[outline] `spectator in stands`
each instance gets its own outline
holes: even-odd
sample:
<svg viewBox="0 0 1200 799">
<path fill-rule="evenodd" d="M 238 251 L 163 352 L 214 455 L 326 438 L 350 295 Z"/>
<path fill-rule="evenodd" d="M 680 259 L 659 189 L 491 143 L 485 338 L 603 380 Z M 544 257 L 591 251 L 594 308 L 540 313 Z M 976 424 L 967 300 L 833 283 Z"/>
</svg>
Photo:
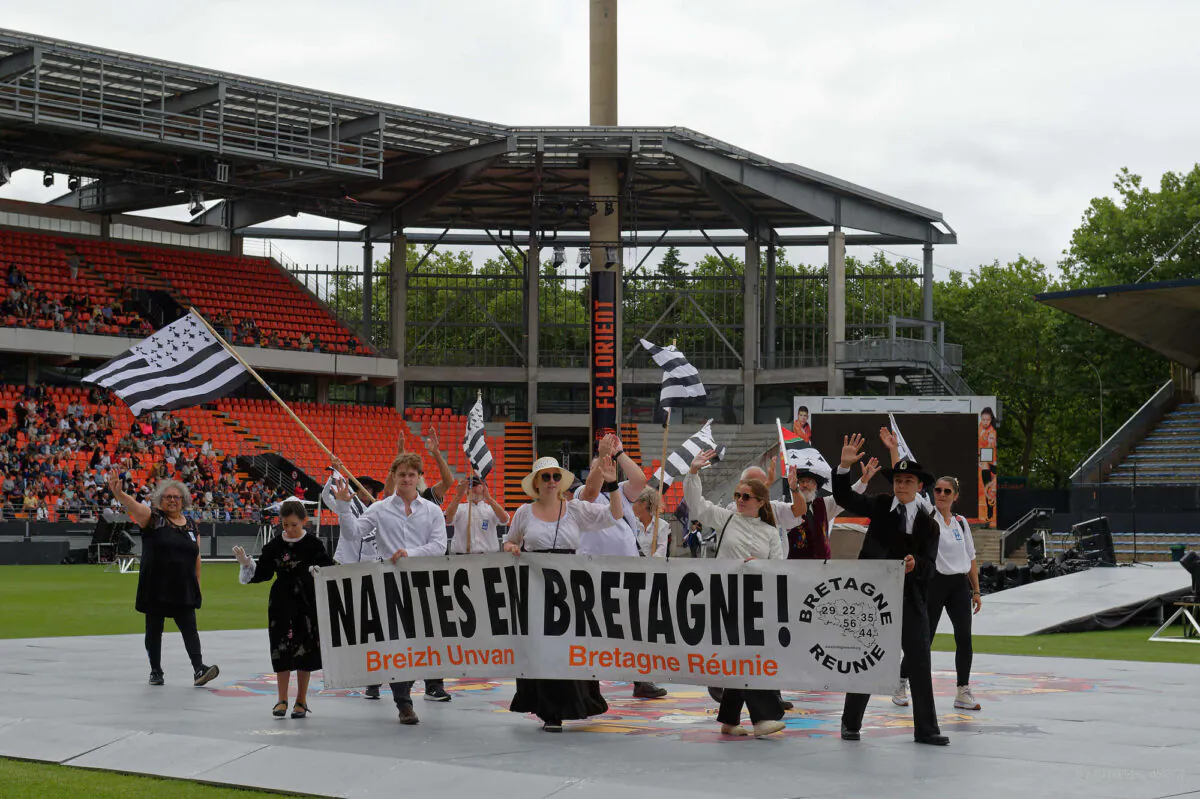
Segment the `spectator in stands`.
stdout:
<svg viewBox="0 0 1200 799">
<path fill-rule="evenodd" d="M 302 331 L 299 337 L 299 349 L 302 351 L 311 351 L 313 348 L 312 338 L 307 335 L 307 333 Z"/>
<path fill-rule="evenodd" d="M 318 353 L 322 351 L 321 348 L 322 346 L 320 338 L 319 332 L 314 332 L 312 338 L 311 342 L 313 351 Z"/>
</svg>

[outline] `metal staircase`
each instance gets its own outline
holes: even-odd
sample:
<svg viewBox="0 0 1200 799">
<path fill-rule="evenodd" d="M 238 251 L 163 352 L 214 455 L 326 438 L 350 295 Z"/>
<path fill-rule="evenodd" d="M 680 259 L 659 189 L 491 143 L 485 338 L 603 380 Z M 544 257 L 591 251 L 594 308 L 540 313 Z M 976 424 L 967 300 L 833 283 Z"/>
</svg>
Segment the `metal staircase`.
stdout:
<svg viewBox="0 0 1200 799">
<path fill-rule="evenodd" d="M 974 394 L 960 374 L 962 363 L 962 345 L 947 344 L 944 339 L 944 324 L 889 317 L 889 336 L 837 342 L 835 348 L 835 366 L 852 376 L 870 378 L 887 378 L 890 389 L 900 382 L 908 386 L 914 394 L 932 396 L 960 396 Z M 936 340 L 930 341 L 923 338 L 910 338 L 899 335 L 902 328 L 937 328 Z"/>
</svg>

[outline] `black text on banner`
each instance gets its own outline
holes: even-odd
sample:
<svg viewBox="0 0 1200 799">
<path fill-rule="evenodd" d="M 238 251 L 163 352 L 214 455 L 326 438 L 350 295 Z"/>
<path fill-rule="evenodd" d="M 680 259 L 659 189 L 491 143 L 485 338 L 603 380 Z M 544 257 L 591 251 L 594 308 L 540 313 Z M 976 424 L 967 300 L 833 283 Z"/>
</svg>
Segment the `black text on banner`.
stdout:
<svg viewBox="0 0 1200 799">
<path fill-rule="evenodd" d="M 325 683 L 342 688 L 429 677 L 533 677 L 555 679 L 645 680 L 714 686 L 872 692 L 890 692 L 899 675 L 902 563 L 887 561 L 703 561 L 497 553 L 470 557 L 402 559 L 397 565 L 365 563 L 323 569 L 316 582 Z"/>
</svg>

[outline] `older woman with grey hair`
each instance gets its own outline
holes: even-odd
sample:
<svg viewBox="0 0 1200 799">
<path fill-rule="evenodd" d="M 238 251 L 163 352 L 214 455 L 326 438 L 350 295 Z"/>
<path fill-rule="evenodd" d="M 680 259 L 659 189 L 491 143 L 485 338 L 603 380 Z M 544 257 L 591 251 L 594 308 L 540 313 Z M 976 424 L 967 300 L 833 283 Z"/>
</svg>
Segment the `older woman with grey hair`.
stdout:
<svg viewBox="0 0 1200 799">
<path fill-rule="evenodd" d="M 123 490 L 120 477 L 115 471 L 108 476 L 108 487 L 114 497 L 124 506 L 132 521 L 141 528 L 142 552 L 135 608 L 145 615 L 145 646 L 150 663 L 149 685 L 164 685 L 164 677 L 161 661 L 161 642 L 165 619 L 172 618 L 180 631 L 194 671 L 193 684 L 201 687 L 219 675 L 219 667 L 203 663 L 196 621 L 196 611 L 201 605 L 200 577 L 201 563 L 198 529 L 194 521 L 183 514 L 191 505 L 190 491 L 183 483 L 170 479 L 161 481 L 151 495 L 149 505 L 141 503 Z"/>
</svg>

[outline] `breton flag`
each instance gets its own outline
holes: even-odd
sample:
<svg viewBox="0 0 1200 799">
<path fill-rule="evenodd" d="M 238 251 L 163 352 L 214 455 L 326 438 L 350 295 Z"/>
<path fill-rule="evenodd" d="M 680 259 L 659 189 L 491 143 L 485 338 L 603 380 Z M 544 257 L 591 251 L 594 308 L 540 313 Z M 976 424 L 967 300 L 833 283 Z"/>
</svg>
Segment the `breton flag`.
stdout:
<svg viewBox="0 0 1200 799">
<path fill-rule="evenodd" d="M 799 434 L 783 427 L 781 423 L 777 418 L 777 428 L 779 432 L 781 449 L 786 466 L 791 467 L 797 470 L 809 471 L 823 478 L 826 484 L 831 480 L 832 471 L 830 466 L 816 447 L 806 440 Z"/>
<path fill-rule="evenodd" d="M 906 443 L 899 429 L 893 414 L 889 412 L 888 416 L 891 429 L 897 441 L 900 458 L 914 461 L 918 460 Z"/>
<path fill-rule="evenodd" d="M 249 377 L 250 373 L 210 330 L 193 309 L 190 313 L 160 330 L 102 366 L 82 380 L 111 390 L 126 403 L 135 417 L 149 410 L 170 410 L 194 406 L 231 393 Z"/>
<path fill-rule="evenodd" d="M 486 478 L 491 470 L 493 463 L 493 458 L 488 448 L 486 439 L 483 416 L 482 398 L 480 396 L 468 415 L 468 420 L 464 435 L 463 448 L 476 472 L 480 478 Z"/>
<path fill-rule="evenodd" d="M 711 429 L 712 420 L 710 418 L 697 433 L 686 439 L 680 447 L 669 455 L 665 467 L 665 477 L 663 466 L 656 470 L 651 479 L 660 481 L 665 485 L 671 485 L 675 480 L 688 472 L 694 459 L 699 453 L 710 449 L 717 451 L 712 463 L 718 462 L 725 456 L 726 446 L 716 444 Z"/>
<path fill-rule="evenodd" d="M 640 338 L 641 345 L 648 351 L 655 362 L 663 371 L 660 399 L 660 405 L 664 408 L 681 407 L 690 399 L 702 398 L 706 396 L 706 391 L 697 371 L 673 345 L 664 348 Z"/>
</svg>

